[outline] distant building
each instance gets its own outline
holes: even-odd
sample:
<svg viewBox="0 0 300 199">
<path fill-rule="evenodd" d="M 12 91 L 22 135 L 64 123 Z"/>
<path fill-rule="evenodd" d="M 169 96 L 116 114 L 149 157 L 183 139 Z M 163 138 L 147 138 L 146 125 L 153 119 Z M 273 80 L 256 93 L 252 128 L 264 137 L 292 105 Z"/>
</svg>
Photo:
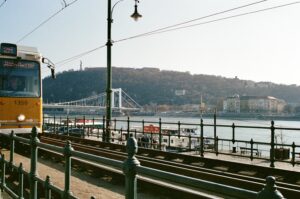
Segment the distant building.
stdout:
<svg viewBox="0 0 300 199">
<path fill-rule="evenodd" d="M 240 108 L 241 112 L 270 112 L 277 113 L 282 112 L 286 104 L 286 103 L 284 100 L 278 99 L 274 97 L 270 96 L 241 96 L 240 99 Z"/>
<path fill-rule="evenodd" d="M 235 96 L 228 97 L 224 100 L 223 105 L 223 111 L 229 113 L 238 113 L 242 112 L 247 113 L 279 113 L 283 111 L 286 104 L 287 103 L 283 100 L 270 96 L 245 96 L 233 95 Z"/>
<path fill-rule="evenodd" d="M 229 97 L 226 98 L 223 102 L 223 111 L 226 112 L 236 113 L 240 113 L 240 99 L 239 95 L 236 94 L 236 95 Z"/>
</svg>

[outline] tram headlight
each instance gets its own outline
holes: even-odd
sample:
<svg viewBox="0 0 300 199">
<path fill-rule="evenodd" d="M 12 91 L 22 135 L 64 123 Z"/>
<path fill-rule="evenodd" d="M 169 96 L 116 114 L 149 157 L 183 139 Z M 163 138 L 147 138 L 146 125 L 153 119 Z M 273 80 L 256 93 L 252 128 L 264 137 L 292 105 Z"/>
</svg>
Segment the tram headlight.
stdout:
<svg viewBox="0 0 300 199">
<path fill-rule="evenodd" d="M 17 117 L 17 120 L 21 122 L 25 120 L 25 115 L 21 114 Z"/>
</svg>

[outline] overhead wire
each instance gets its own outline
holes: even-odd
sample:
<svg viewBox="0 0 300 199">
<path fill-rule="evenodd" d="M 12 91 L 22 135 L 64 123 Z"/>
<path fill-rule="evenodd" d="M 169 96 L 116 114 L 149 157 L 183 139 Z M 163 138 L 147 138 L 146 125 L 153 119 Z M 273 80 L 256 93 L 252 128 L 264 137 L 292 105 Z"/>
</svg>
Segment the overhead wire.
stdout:
<svg viewBox="0 0 300 199">
<path fill-rule="evenodd" d="M 156 29 L 145 33 L 139 34 L 139 36 L 147 35 L 150 34 L 172 28 L 186 24 L 201 20 L 215 16 L 229 12 L 230 12 L 247 7 L 262 3 L 267 1 L 269 0 L 263 0 L 259 1 L 251 3 L 236 7 L 226 10 L 218 12 L 201 17 L 190 20 L 185 21 L 161 28 Z"/>
<path fill-rule="evenodd" d="M 95 51 L 105 47 L 107 45 L 101 45 L 103 46 L 99 46 L 91 50 L 89 50 L 85 52 L 79 54 L 64 60 L 60 61 L 54 64 L 60 64 L 62 65 L 70 62 L 74 60 L 75 59 L 81 58 L 83 56 L 87 54 L 89 54 Z"/>
<path fill-rule="evenodd" d="M 217 22 L 225 20 L 234 18 L 248 15 L 257 13 L 271 10 L 284 7 L 293 5 L 298 4 L 300 3 L 300 1 L 295 1 L 297 2 L 293 2 L 276 6 L 271 7 L 253 11 L 248 12 L 230 16 L 212 20 L 204 22 L 188 25 L 170 29 L 160 31 L 152 32 L 145 33 L 133 36 L 118 40 L 114 41 L 114 43 L 120 42 L 124 41 L 141 37 L 145 36 L 149 36 L 151 35 L 164 33 L 182 29 L 190 28 L 196 26 L 203 25 L 215 22 Z"/>
<path fill-rule="evenodd" d="M 164 33 L 181 29 L 189 28 L 193 27 L 221 21 L 234 18 L 243 16 L 257 13 L 271 10 L 288 6 L 294 5 L 300 3 L 300 1 L 297 1 L 289 3 L 262 9 L 248 12 L 230 16 L 212 20 L 204 22 L 194 24 L 183 26 L 181 26 L 179 25 L 181 25 L 193 22 L 197 20 L 199 20 L 213 16 L 215 16 L 227 12 L 242 8 L 259 3 L 266 2 L 264 1 L 261 1 L 257 2 L 234 8 L 224 11 L 212 14 L 202 17 L 187 21 L 161 28 L 151 31 L 140 34 L 113 41 L 113 43 L 117 43 L 133 39 L 151 35 Z M 103 45 L 93 49 L 79 54 L 70 58 L 58 62 L 55 64 L 59 64 L 63 65 L 70 62 L 75 60 L 81 57 L 97 50 L 106 46 L 107 45 Z M 174 27 L 174 28 L 169 29 L 171 28 L 169 27 Z M 179 26 L 181 27 L 175 27 Z"/>
<path fill-rule="evenodd" d="M 236 10 L 247 7 L 257 4 L 262 3 L 267 1 L 269 0 L 261 0 L 256 2 L 255 2 L 236 7 L 226 10 L 218 12 L 201 17 L 186 21 L 175 24 L 161 28 L 153 30 L 152 31 L 140 34 L 130 37 L 115 41 L 112 42 L 115 43 L 135 38 L 154 33 L 158 31 L 162 31 L 167 29 L 182 25 L 207 18 L 222 14 Z M 81 57 L 85 55 L 95 51 L 101 48 L 105 47 L 105 45 L 97 47 L 95 49 L 84 52 L 69 58 L 58 62 L 55 64 L 59 64 L 63 65 Z"/>
<path fill-rule="evenodd" d="M 65 9 L 78 1 L 79 0 L 75 0 L 71 2 L 67 4 L 66 4 L 59 10 L 53 14 L 45 20 L 32 30 L 22 37 L 16 42 L 17 44 L 26 38 L 38 29 L 49 21 L 64 10 Z"/>
<path fill-rule="evenodd" d="M 5 0 L 0 4 L 0 8 L 8 1 L 6 0 Z"/>
</svg>

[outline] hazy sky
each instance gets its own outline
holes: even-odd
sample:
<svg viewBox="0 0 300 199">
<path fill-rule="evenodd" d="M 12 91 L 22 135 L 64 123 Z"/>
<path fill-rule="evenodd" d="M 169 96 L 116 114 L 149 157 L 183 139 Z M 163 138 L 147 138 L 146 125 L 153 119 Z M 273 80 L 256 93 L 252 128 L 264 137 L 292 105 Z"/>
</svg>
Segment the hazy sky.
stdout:
<svg viewBox="0 0 300 199">
<path fill-rule="evenodd" d="M 284 7 L 257 13 L 178 30 L 137 38 L 115 43 L 112 48 L 112 65 L 119 67 L 132 67 L 136 68 L 149 67 L 155 67 L 165 70 L 188 71 L 193 74 L 205 74 L 244 79 L 258 81 L 269 81 L 277 83 L 300 85 L 300 1 L 286 0 L 269 0 L 264 2 L 245 8 L 197 21 L 191 24 L 199 23 L 276 6 L 294 2 L 299 3 Z M 46 23 L 18 43 L 22 45 L 36 46 L 44 56 L 49 58 L 56 63 L 106 44 L 107 32 L 107 0 L 79 0 L 66 8 Z M 160 28 L 205 16 L 258 1 L 252 0 L 140 0 L 138 11 L 144 16 L 137 23 L 129 17 L 133 12 L 134 0 L 124 0 L 115 7 L 113 15 L 112 38 L 116 41 Z M 64 6 L 63 0 L 7 0 L 0 8 L 0 34 L 1 42 L 15 43 Z M 57 64 L 57 71 L 73 69 L 78 70 L 81 59 L 84 67 L 106 67 L 106 48 L 104 47 L 80 58 L 64 64 Z M 49 70 L 43 70 L 43 76 L 49 75 Z M 74 0 L 66 0 L 67 4 Z M 4 0 L 0 0 L 1 4 Z"/>
</svg>

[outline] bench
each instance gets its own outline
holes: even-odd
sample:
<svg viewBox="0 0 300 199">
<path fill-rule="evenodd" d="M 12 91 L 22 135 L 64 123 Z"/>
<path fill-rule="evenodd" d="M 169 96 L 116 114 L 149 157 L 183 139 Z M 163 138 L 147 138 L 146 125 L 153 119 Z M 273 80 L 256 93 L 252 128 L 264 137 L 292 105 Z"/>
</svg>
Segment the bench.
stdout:
<svg viewBox="0 0 300 199">
<path fill-rule="evenodd" d="M 251 153 L 251 148 L 245 147 L 239 147 L 240 149 L 241 154 L 246 154 Z M 261 156 L 261 153 L 258 149 L 252 148 L 253 154 L 258 155 L 256 156 Z"/>
</svg>

